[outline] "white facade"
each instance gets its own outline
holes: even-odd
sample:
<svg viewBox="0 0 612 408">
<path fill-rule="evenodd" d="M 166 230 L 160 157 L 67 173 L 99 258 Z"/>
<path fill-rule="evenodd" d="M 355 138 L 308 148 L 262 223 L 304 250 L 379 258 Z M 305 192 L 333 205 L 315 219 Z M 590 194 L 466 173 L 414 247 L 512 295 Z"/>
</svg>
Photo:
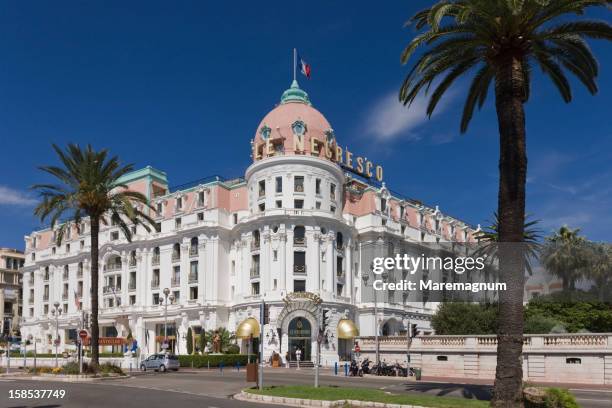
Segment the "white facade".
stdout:
<svg viewBox="0 0 612 408">
<path fill-rule="evenodd" d="M 186 334 L 189 326 L 197 332 L 224 327 L 233 332 L 248 317 L 260 320 L 259 309 L 263 299 L 270 307 L 270 322 L 264 327 L 262 336 L 266 357 L 277 351 L 284 357 L 288 349 L 302 348 L 305 359 L 314 359 L 320 309 L 314 309 L 309 301 L 284 302 L 288 294 L 307 292 L 320 298 L 327 317 L 321 361 L 328 364 L 348 356 L 353 341 L 339 339 L 335 328 L 342 317 L 353 320 L 364 337 L 375 333 L 374 302 L 365 300 L 363 275 L 370 267 L 363 254 L 365 246 L 378 246 L 386 253 L 401 253 L 403 243 L 470 240 L 473 231 L 465 224 L 419 203 L 393 196 L 384 185 L 379 187 L 357 180 L 342 164 L 316 152 L 312 147 L 335 139 L 328 123 L 310 104 L 306 94 L 295 85 L 284 94 L 280 105 L 263 120 L 254 139 L 254 163 L 246 170 L 245 179 L 226 181 L 215 179 L 169 192 L 165 173 L 148 167 L 125 176 L 123 181 L 133 189 L 146 194 L 157 211 L 153 215 L 160 226 L 159 231 L 148 232 L 139 226 L 132 242 L 128 242 L 114 225 L 103 227 L 100 236 L 100 335 L 104 337 L 127 337 L 131 332 L 143 354 L 159 351 L 164 324 L 163 288 L 168 288 L 176 300 L 167 307 L 169 333 L 175 353 L 186 354 Z M 77 229 L 75 225 L 60 247 L 55 244 L 52 230 L 37 231 L 26 237 L 26 264 L 24 270 L 24 323 L 21 334 L 37 337 L 51 352 L 56 320 L 52 313 L 56 301 L 63 312 L 57 319 L 62 348 L 72 348 L 70 338 L 80 323 L 79 299 L 87 311 L 90 303 L 88 227 L 86 222 Z M 430 332 L 429 319 L 434 306 L 399 296 L 382 296 L 377 302 L 380 333 L 392 335 L 405 331 L 407 321 L 416 322 L 424 333 Z M 307 138 L 303 151 L 291 151 L 301 136 Z M 298 122 L 305 124 L 305 131 L 294 126 Z M 247 341 L 241 340 L 241 349 L 245 351 Z"/>
</svg>

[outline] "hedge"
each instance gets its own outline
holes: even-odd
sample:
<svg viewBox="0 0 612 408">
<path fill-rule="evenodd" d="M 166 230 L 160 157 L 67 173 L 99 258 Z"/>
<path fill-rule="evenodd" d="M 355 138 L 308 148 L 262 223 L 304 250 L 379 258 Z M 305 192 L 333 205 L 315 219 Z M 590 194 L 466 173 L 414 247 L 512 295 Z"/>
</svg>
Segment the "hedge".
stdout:
<svg viewBox="0 0 612 408">
<path fill-rule="evenodd" d="M 218 367 L 222 361 L 225 367 L 234 367 L 238 363 L 244 367 L 247 363 L 247 354 L 213 354 L 211 355 L 180 355 L 178 356 L 181 367 L 185 367 L 204 368 L 209 366 L 212 367 Z M 254 362 L 256 357 L 251 354 L 251 362 Z"/>
</svg>

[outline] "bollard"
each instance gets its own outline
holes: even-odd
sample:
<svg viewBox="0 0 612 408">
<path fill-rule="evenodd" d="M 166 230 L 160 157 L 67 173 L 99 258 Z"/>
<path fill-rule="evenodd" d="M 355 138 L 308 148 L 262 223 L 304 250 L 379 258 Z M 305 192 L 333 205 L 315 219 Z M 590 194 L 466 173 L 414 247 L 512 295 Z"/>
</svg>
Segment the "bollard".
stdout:
<svg viewBox="0 0 612 408">
<path fill-rule="evenodd" d="M 349 364 L 345 363 L 344 368 L 345 376 L 348 376 L 348 365 Z"/>
<path fill-rule="evenodd" d="M 335 362 L 334 365 L 334 375 L 338 375 L 338 362 Z"/>
</svg>

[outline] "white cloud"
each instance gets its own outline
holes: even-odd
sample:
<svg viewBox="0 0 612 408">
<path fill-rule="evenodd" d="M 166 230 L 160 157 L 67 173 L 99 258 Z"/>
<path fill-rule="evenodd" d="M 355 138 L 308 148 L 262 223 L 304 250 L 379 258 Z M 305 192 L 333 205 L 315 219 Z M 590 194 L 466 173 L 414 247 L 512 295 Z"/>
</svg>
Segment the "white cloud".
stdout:
<svg viewBox="0 0 612 408">
<path fill-rule="evenodd" d="M 0 205 L 19 206 L 27 206 L 35 204 L 37 201 L 33 198 L 28 195 L 27 194 L 9 187 L 0 185 Z"/>
<path fill-rule="evenodd" d="M 399 101 L 397 92 L 393 91 L 378 100 L 373 106 L 366 118 L 366 133 L 373 136 L 379 141 L 387 141 L 401 137 L 401 138 L 414 141 L 422 139 L 422 135 L 417 131 L 429 120 L 426 113 L 429 97 L 423 93 L 419 94 L 410 106 L 405 106 Z M 445 110 L 449 103 L 454 97 L 456 93 L 448 92 L 438 104 L 432 118 Z"/>
</svg>

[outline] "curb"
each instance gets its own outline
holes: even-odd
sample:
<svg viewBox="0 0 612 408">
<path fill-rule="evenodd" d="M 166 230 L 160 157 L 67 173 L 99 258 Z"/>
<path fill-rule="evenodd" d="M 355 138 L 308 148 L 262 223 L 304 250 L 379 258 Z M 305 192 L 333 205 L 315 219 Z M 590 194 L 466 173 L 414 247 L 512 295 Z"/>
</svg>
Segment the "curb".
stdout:
<svg viewBox="0 0 612 408">
<path fill-rule="evenodd" d="M 72 383 L 93 382 L 101 380 L 108 380 L 127 379 L 132 378 L 132 376 L 102 377 L 64 377 L 56 375 L 42 376 L 32 376 L 25 375 L 21 376 L 7 376 L 3 378 L 18 380 L 47 381 L 56 382 L 68 382 Z"/>
<path fill-rule="evenodd" d="M 394 404 L 368 401 L 348 400 L 336 400 L 332 401 L 326 400 L 315 400 L 283 397 L 269 396 L 249 393 L 243 391 L 233 396 L 236 400 L 260 403 L 284 405 L 300 407 L 321 407 L 325 408 L 344 407 L 364 407 L 387 408 L 428 408 L 422 406 Z"/>
</svg>

